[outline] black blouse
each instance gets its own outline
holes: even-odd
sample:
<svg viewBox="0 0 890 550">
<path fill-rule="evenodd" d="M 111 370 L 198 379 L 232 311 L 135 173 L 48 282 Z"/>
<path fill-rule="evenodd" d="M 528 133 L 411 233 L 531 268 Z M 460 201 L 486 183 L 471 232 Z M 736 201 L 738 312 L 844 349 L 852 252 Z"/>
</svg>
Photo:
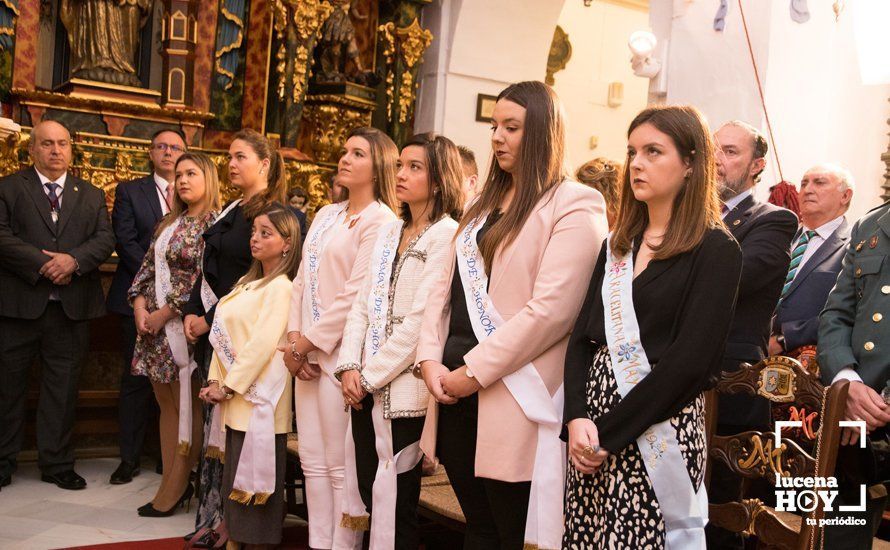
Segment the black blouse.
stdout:
<svg viewBox="0 0 890 550">
<path fill-rule="evenodd" d="M 611 411 L 593 419 L 597 427 L 601 446 L 613 453 L 621 451 L 651 426 L 674 416 L 708 386 L 711 376 L 719 370 L 727 336 L 732 321 L 742 265 L 741 251 L 735 240 L 724 229 L 711 229 L 699 246 L 688 252 L 663 260 L 653 260 L 633 281 L 633 303 L 641 334 L 642 343 L 652 367 L 652 372 L 636 385 Z M 566 356 L 564 421 L 588 417 L 586 389 L 593 353 L 596 348 L 607 344 L 602 293 L 607 249 L 603 244 L 584 304 L 573 330 Z"/>
<path fill-rule="evenodd" d="M 456 260 L 451 283 L 450 303 L 451 311 L 448 336 L 443 349 L 443 364 L 453 371 L 465 364 L 463 357 L 479 343 L 473 331 L 466 303 L 466 299 Z M 502 212 L 496 208 L 488 217 L 476 237 L 477 245 L 481 240 L 483 236 L 500 217 Z"/>
</svg>

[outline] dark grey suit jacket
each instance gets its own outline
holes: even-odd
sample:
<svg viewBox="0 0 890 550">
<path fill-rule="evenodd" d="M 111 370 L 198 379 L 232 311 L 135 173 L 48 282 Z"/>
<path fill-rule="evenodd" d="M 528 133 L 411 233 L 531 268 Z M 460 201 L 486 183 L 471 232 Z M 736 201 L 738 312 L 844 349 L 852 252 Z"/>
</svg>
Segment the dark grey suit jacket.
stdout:
<svg viewBox="0 0 890 550">
<path fill-rule="evenodd" d="M 808 345 L 816 345 L 818 336 L 819 316 L 841 269 L 845 248 L 850 238 L 850 227 L 845 218 L 838 227 L 805 263 L 793 281 L 785 298 L 779 302 L 774 321 L 773 332 L 784 336 L 786 349 L 791 350 Z M 799 231 L 793 242 L 799 237 Z"/>
<path fill-rule="evenodd" d="M 0 179 L 0 316 L 25 319 L 35 319 L 43 315 L 54 285 L 38 273 L 50 257 L 41 252 L 42 249 L 67 253 L 77 260 L 80 272 L 74 274 L 69 284 L 57 287 L 64 312 L 71 320 L 83 320 L 102 316 L 105 310 L 98 268 L 113 252 L 114 238 L 109 219 L 103 191 L 69 173 L 65 183 L 58 223 L 52 221 L 49 202 L 35 169 L 31 167 Z"/>
</svg>

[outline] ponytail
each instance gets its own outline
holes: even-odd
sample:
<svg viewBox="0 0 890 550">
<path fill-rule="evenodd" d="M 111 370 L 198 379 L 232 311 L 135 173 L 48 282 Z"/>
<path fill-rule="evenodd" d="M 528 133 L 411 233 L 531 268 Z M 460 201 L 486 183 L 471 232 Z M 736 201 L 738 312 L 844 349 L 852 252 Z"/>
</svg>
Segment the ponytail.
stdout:
<svg viewBox="0 0 890 550">
<path fill-rule="evenodd" d="M 262 161 L 268 159 L 270 162 L 267 188 L 242 205 L 242 212 L 247 219 L 253 219 L 269 204 L 276 203 L 287 204 L 287 195 L 288 189 L 286 169 L 282 155 L 272 144 L 268 138 L 255 130 L 249 128 L 245 128 L 236 133 L 232 140 L 241 140 L 248 144 Z"/>
</svg>

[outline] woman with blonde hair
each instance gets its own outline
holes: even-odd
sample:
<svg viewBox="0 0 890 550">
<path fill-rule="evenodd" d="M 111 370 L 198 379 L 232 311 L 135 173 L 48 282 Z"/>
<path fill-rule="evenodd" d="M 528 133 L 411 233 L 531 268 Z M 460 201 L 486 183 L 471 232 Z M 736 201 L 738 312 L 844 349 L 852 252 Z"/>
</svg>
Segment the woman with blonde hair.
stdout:
<svg viewBox="0 0 890 550">
<path fill-rule="evenodd" d="M 132 373 L 149 377 L 160 409 L 160 435 L 163 470 L 161 483 L 153 500 L 138 509 L 139 515 L 152 517 L 169 516 L 175 511 L 175 506 L 190 498 L 194 489 L 189 483 L 189 475 L 199 456 L 202 430 L 200 402 L 194 399 L 197 392 L 192 390 L 192 376 L 196 367 L 191 348 L 185 336 L 181 315 L 197 276 L 199 263 L 203 252 L 202 233 L 212 224 L 220 206 L 219 183 L 215 167 L 208 157 L 199 153 L 186 153 L 177 160 L 175 168 L 175 196 L 169 213 L 159 224 L 149 249 L 129 291 L 138 334 L 135 347 Z"/>
<path fill-rule="evenodd" d="M 621 176 L 622 165 L 603 157 L 597 157 L 585 163 L 577 169 L 575 176 L 578 181 L 600 192 L 605 200 L 609 227 L 613 227 L 616 217 L 619 204 L 619 180 Z"/>
<path fill-rule="evenodd" d="M 672 106 L 647 108 L 633 120 L 628 131 L 626 169 L 622 180 L 621 205 L 614 229 L 604 243 L 569 344 L 565 362 L 565 408 L 570 466 L 566 491 L 564 548 L 630 547 L 635 548 L 704 549 L 708 502 L 704 487 L 705 461 L 704 389 L 721 364 L 726 339 L 732 319 L 743 259 L 738 245 L 722 223 L 715 179 L 714 150 L 706 122 L 694 107 Z"/>
<path fill-rule="evenodd" d="M 287 325 L 292 280 L 298 270 L 300 234 L 298 220 L 288 207 L 274 203 L 261 209 L 254 218 L 250 242 L 252 265 L 233 290 L 218 302 L 210 338 L 215 350 L 211 362 L 208 384 L 201 392 L 201 398 L 211 404 L 221 404 L 221 427 L 225 425 L 226 453 L 222 486 L 224 514 L 231 541 L 254 549 L 280 544 L 284 512 L 283 486 L 287 434 L 291 427 L 291 377 L 284 365 L 282 352 L 276 349 L 284 343 Z"/>
<path fill-rule="evenodd" d="M 429 396 L 423 381 L 415 375 L 413 368 L 418 337 L 429 291 L 447 267 L 446 258 L 460 217 L 462 172 L 458 148 L 447 138 L 433 134 L 413 136 L 402 148 L 396 176 L 396 197 L 401 203 L 401 218 L 379 228 L 368 271 L 347 320 L 335 375 L 341 381 L 343 401 L 351 406 L 351 431 L 347 434 L 346 493 L 343 522 L 356 529 L 370 528 L 370 548 L 417 549 L 420 541 L 417 513 L 421 473 L 419 443 Z"/>
<path fill-rule="evenodd" d="M 301 449 L 300 457 L 306 485 L 310 547 L 319 549 L 349 546 L 356 538 L 355 532 L 340 526 L 345 462 L 345 443 L 348 418 L 339 383 L 334 376 L 346 318 L 366 275 L 379 226 L 396 219 L 392 209 L 395 205 L 394 189 L 398 149 L 387 135 L 374 128 L 360 128 L 350 133 L 338 163 L 337 182 L 347 191 L 345 200 L 324 207 L 316 214 L 303 245 L 303 261 L 294 280 L 285 361 L 288 368 L 298 379 L 295 383 L 295 409 Z"/>
</svg>

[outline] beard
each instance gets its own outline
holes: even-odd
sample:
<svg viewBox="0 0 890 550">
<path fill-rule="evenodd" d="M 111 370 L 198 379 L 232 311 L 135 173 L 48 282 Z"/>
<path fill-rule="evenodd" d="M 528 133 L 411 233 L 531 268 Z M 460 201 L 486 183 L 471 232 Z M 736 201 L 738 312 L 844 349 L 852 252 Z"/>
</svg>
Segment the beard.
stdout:
<svg viewBox="0 0 890 550">
<path fill-rule="evenodd" d="M 731 179 L 724 175 L 722 179 L 717 181 L 719 194 L 722 201 L 728 200 L 736 196 L 748 188 L 748 177 L 747 175 L 751 173 L 751 162 L 739 178 Z"/>
</svg>

